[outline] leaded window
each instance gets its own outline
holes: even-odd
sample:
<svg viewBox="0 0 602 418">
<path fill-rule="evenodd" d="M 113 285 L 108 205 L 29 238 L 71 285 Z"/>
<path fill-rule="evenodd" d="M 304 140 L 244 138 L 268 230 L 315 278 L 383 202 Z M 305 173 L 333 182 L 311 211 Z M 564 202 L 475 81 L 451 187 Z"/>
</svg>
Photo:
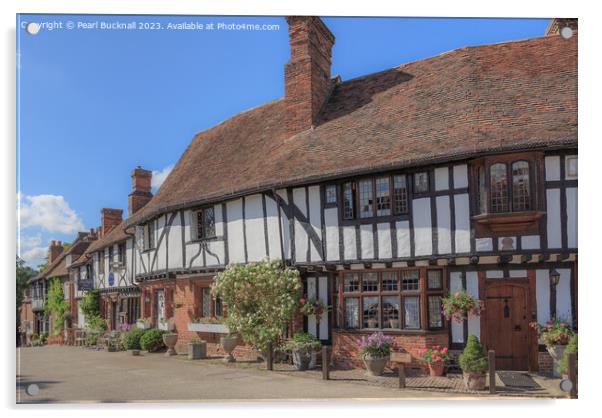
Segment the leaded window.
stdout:
<svg viewBox="0 0 602 418">
<path fill-rule="evenodd" d="M 325 203 L 328 205 L 336 205 L 337 201 L 337 198 L 336 185 L 329 185 L 325 187 Z"/>
<path fill-rule="evenodd" d="M 419 290 L 419 270 L 405 270 L 401 272 L 401 276 L 402 290 L 404 291 Z"/>
<path fill-rule="evenodd" d="M 405 175 L 394 175 L 393 178 L 393 210 L 394 214 L 404 214 L 408 212 L 408 201 L 407 184 L 407 180 Z"/>
<path fill-rule="evenodd" d="M 375 179 L 376 193 L 376 216 L 387 216 L 391 214 L 390 182 L 388 177 L 380 177 Z"/>
<path fill-rule="evenodd" d="M 420 329 L 420 311 L 419 296 L 405 296 L 404 299 L 404 328 L 409 329 Z"/>
<path fill-rule="evenodd" d="M 215 237 L 216 233 L 215 228 L 215 224 L 214 207 L 208 207 L 201 210 L 194 212 L 194 220 L 196 236 L 195 237 L 197 240 L 202 239 Z"/>
<path fill-rule="evenodd" d="M 427 193 L 429 190 L 429 179 L 428 172 L 420 172 L 414 174 L 414 191 L 417 193 Z"/>
<path fill-rule="evenodd" d="M 505 164 L 499 163 L 491 165 L 490 172 L 490 193 L 491 211 L 494 213 L 501 213 L 509 211 L 508 200 L 508 188 L 507 169 Z"/>
<path fill-rule="evenodd" d="M 373 198 L 372 179 L 362 180 L 358 182 L 359 192 L 359 202 L 360 218 L 367 218 L 372 217 L 374 213 L 373 208 Z"/>
<path fill-rule="evenodd" d="M 529 174 L 529 163 L 526 161 L 517 161 L 512 164 L 512 178 L 513 186 L 512 195 L 513 201 L 512 203 L 513 211 L 526 211 L 531 210 L 530 183 Z"/>
<path fill-rule="evenodd" d="M 355 211 L 354 194 L 353 183 L 349 182 L 343 184 L 343 219 L 353 219 L 355 216 Z"/>
</svg>

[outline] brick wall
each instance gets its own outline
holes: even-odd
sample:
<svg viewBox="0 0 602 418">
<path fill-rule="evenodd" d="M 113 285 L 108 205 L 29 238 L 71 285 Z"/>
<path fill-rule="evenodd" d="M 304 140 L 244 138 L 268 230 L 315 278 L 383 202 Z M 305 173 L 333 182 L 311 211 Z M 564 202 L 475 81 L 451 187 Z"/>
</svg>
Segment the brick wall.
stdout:
<svg viewBox="0 0 602 418">
<path fill-rule="evenodd" d="M 412 363 L 406 366 L 420 372 L 426 370 L 424 366 L 418 362 L 419 354 L 419 350 L 423 348 L 429 348 L 434 345 L 448 346 L 448 336 L 447 331 L 443 332 L 436 332 L 425 334 L 400 334 L 392 335 L 395 340 L 395 351 L 406 351 L 412 355 Z M 364 336 L 369 336 L 372 332 L 349 332 L 333 330 L 333 361 L 338 365 L 344 367 L 364 367 L 363 363 L 359 356 L 361 338 Z M 394 364 L 389 363 L 388 368 L 395 368 Z"/>
<path fill-rule="evenodd" d="M 539 374 L 547 376 L 552 376 L 553 372 L 553 359 L 547 351 L 539 351 L 538 354 Z"/>
</svg>

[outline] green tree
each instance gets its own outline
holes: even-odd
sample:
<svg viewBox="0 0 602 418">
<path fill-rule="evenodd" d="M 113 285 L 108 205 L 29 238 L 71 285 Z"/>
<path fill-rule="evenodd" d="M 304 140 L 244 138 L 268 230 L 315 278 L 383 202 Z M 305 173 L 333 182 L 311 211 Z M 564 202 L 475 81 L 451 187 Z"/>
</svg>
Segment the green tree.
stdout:
<svg viewBox="0 0 602 418">
<path fill-rule="evenodd" d="M 53 324 L 53 335 L 59 335 L 63 327 L 63 322 L 65 314 L 69 309 L 69 304 L 67 300 L 65 300 L 61 280 L 57 277 L 50 279 L 49 284 L 45 309 L 45 313 L 48 317 L 52 313 L 54 317 Z"/>
<path fill-rule="evenodd" d="M 24 291 L 28 286 L 28 280 L 33 277 L 38 273 L 30 267 L 25 265 L 25 261 L 17 256 L 16 259 L 16 305 L 18 309 L 22 303 Z"/>
<path fill-rule="evenodd" d="M 216 275 L 212 288 L 212 294 L 221 299 L 227 310 L 226 324 L 232 332 L 239 332 L 243 340 L 260 350 L 265 350 L 268 343 L 276 342 L 293 317 L 298 306 L 302 288 L 298 271 L 290 268 L 283 269 L 280 261 L 265 261 L 243 265 L 230 265 L 222 272 Z"/>
</svg>

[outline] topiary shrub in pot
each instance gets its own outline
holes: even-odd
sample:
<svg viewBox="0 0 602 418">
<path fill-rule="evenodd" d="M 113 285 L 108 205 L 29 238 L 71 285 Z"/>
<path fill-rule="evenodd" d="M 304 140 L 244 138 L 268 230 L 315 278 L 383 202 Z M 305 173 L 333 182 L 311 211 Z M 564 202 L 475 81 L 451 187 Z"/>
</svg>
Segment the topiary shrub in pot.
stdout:
<svg viewBox="0 0 602 418">
<path fill-rule="evenodd" d="M 311 354 L 321 349 L 321 343 L 314 335 L 304 332 L 298 332 L 293 335 L 293 337 L 285 342 L 282 347 L 285 351 L 290 351 L 292 355 L 294 365 L 296 369 L 302 371 L 308 369 L 313 355 Z"/>
<path fill-rule="evenodd" d="M 484 390 L 486 383 L 486 373 L 489 367 L 488 360 L 482 345 L 476 336 L 472 335 L 468 337 L 466 346 L 459 357 L 459 363 L 463 373 L 464 381 L 468 389 L 475 390 Z"/>
<path fill-rule="evenodd" d="M 154 328 L 145 332 L 140 339 L 140 343 L 141 349 L 146 350 L 150 352 L 154 352 L 166 347 L 163 341 L 163 335 L 165 331 Z"/>
</svg>

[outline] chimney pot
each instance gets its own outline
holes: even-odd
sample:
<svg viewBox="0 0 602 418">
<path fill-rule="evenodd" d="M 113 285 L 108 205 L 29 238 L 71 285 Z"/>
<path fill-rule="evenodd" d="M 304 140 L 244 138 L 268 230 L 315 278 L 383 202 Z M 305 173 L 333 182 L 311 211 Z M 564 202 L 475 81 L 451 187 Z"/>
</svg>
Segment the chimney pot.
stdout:
<svg viewBox="0 0 602 418">
<path fill-rule="evenodd" d="M 128 196 L 128 216 L 131 216 L 147 204 L 152 198 L 151 188 L 152 172 L 144 169 L 140 166 L 138 166 L 131 172 L 132 182 L 132 191 Z"/>
</svg>

